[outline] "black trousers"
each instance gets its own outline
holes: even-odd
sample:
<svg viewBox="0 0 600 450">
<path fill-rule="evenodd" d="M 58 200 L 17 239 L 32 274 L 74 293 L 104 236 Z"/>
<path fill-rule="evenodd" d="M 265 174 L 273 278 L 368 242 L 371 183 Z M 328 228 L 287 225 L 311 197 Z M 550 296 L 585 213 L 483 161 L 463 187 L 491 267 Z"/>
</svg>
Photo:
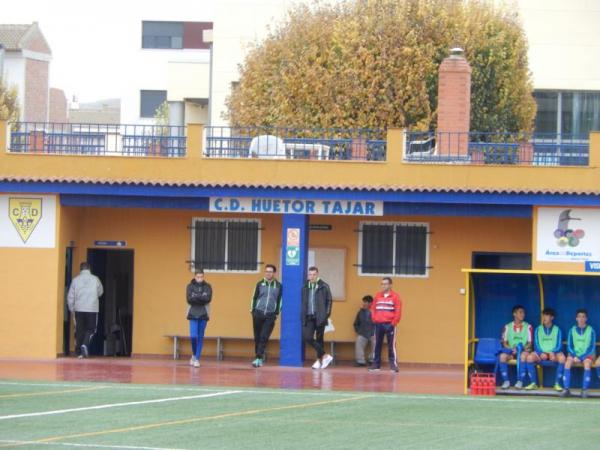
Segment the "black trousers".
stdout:
<svg viewBox="0 0 600 450">
<path fill-rule="evenodd" d="M 373 366 L 379 368 L 381 367 L 381 354 L 384 337 L 386 338 L 388 349 L 388 356 L 390 367 L 393 369 L 397 367 L 395 343 L 396 330 L 394 325 L 390 323 L 377 323 L 375 326 L 375 348 L 374 353 Z"/>
<path fill-rule="evenodd" d="M 324 347 L 324 330 L 326 325 L 317 326 L 316 320 L 314 316 L 307 316 L 304 323 L 303 328 L 303 338 L 306 343 L 314 348 L 317 354 L 317 358 L 319 359 L 325 354 Z"/>
<path fill-rule="evenodd" d="M 255 348 L 255 352 L 256 358 L 264 359 L 265 352 L 267 344 L 274 327 L 276 318 L 275 314 L 264 314 L 258 311 L 253 312 L 253 324 Z"/>
<path fill-rule="evenodd" d="M 75 352 L 78 356 L 81 352 L 81 346 L 84 345 L 89 348 L 90 340 L 96 332 L 98 313 L 88 312 L 75 312 L 76 328 L 75 332 L 76 344 Z"/>
</svg>

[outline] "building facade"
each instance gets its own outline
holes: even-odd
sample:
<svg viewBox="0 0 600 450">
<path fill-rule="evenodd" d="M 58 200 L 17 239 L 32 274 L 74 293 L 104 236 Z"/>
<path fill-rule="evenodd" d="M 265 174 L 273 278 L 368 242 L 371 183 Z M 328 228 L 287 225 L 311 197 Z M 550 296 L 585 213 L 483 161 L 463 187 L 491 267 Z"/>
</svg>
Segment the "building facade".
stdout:
<svg viewBox="0 0 600 450">
<path fill-rule="evenodd" d="M 139 46 L 132 62 L 132 73 L 127 82 L 121 97 L 121 115 L 124 124 L 154 124 L 157 109 L 166 101 L 169 106 L 169 120 L 171 125 L 181 126 L 187 123 L 208 123 L 209 74 L 210 62 L 210 43 L 204 40 L 204 31 L 212 29 L 212 22 L 204 22 L 153 20 L 143 20 L 135 27 L 139 35 L 131 37 L 138 40 Z"/>
<path fill-rule="evenodd" d="M 44 122 L 48 121 L 50 109 L 49 67 L 52 56 L 52 52 L 37 23 L 31 24 L 0 24 L 0 44 L 4 49 L 4 68 L 3 77 L 7 85 L 16 87 L 21 111 L 21 120 L 31 122 Z"/>
</svg>

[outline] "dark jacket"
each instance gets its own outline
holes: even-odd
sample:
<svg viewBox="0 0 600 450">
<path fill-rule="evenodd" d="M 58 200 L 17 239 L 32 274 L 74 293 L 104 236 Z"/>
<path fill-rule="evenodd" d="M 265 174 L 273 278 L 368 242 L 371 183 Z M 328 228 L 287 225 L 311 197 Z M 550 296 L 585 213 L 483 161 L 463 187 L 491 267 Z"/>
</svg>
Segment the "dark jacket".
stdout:
<svg viewBox="0 0 600 450">
<path fill-rule="evenodd" d="M 199 283 L 194 279 L 187 285 L 186 294 L 186 298 L 189 305 L 187 316 L 188 320 L 194 319 L 195 320 L 202 319 L 209 320 L 209 316 L 210 308 L 209 304 L 212 299 L 212 289 L 211 285 L 204 281 L 200 283 Z"/>
<path fill-rule="evenodd" d="M 361 308 L 357 314 L 353 325 L 355 332 L 359 335 L 369 339 L 374 335 L 375 326 L 371 318 L 371 313 L 369 309 L 365 309 Z"/>
<path fill-rule="evenodd" d="M 315 298 L 315 317 L 317 326 L 322 326 L 326 325 L 332 309 L 332 295 L 328 284 L 319 278 L 317 285 L 314 300 Z M 306 320 L 309 309 L 309 297 L 310 291 L 308 281 L 302 286 L 301 301 L 301 316 L 302 324 L 306 326 Z"/>
<path fill-rule="evenodd" d="M 269 282 L 265 279 L 261 279 L 256 285 L 252 299 L 251 312 L 261 313 L 264 315 L 272 314 L 277 315 L 281 312 L 282 296 L 282 285 L 278 280 L 274 279 Z"/>
</svg>

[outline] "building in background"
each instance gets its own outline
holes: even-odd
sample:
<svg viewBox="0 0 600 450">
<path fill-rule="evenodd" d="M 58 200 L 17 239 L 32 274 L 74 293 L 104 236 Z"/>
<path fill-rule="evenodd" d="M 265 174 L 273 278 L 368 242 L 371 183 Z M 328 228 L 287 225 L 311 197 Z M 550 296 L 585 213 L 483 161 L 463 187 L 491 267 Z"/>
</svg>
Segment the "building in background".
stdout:
<svg viewBox="0 0 600 450">
<path fill-rule="evenodd" d="M 139 23 L 138 34 L 139 50 L 131 66 L 133 68 L 128 75 L 128 81 L 122 96 L 121 115 L 123 123 L 132 124 L 153 124 L 156 110 L 166 100 L 169 105 L 169 121 L 171 125 L 183 125 L 187 123 L 208 123 L 210 48 L 210 43 L 204 40 L 203 34 L 205 30 L 212 30 L 213 22 L 169 21 L 158 21 L 144 20 Z"/>
<path fill-rule="evenodd" d="M 3 77 L 9 86 L 14 85 L 17 89 L 22 121 L 33 122 L 46 122 L 49 118 L 49 104 L 50 100 L 49 81 L 49 69 L 52 53 L 49 45 L 36 22 L 29 24 L 0 24 L 0 44 L 4 49 L 4 66 Z"/>
<path fill-rule="evenodd" d="M 68 109 L 67 100 L 64 91 L 60 89 L 54 88 L 50 88 L 49 93 L 49 111 L 48 118 L 49 122 L 56 123 L 67 123 L 68 119 Z"/>
<path fill-rule="evenodd" d="M 94 102 L 80 103 L 74 102 L 70 105 L 69 114 L 69 122 L 83 124 L 102 124 L 117 125 L 121 123 L 121 99 L 106 99 Z"/>
<path fill-rule="evenodd" d="M 516 4 L 529 44 L 529 63 L 533 78 L 534 94 L 538 108 L 535 129 L 537 133 L 563 134 L 580 139 L 587 139 L 590 130 L 600 130 L 600 59 L 593 56 L 600 54 L 600 28 L 595 24 L 600 23 L 600 9 L 595 2 L 584 0 L 517 0 Z M 286 10 L 294 3 L 288 0 L 263 0 L 259 2 L 250 2 L 243 0 L 220 0 L 215 8 L 214 25 L 213 77 L 211 125 L 227 125 L 226 115 L 226 99 L 239 80 L 239 68 L 252 44 L 267 37 L 269 30 L 284 19 Z"/>
</svg>

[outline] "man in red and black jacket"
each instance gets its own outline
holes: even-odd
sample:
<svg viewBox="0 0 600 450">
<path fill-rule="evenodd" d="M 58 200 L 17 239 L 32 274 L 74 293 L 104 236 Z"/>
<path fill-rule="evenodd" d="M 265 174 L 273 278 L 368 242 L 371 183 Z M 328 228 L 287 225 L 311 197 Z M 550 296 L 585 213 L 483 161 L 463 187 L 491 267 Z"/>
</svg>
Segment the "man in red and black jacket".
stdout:
<svg viewBox="0 0 600 450">
<path fill-rule="evenodd" d="M 375 344 L 374 357 L 372 365 L 369 369 L 371 371 L 378 371 L 381 367 L 381 353 L 384 336 L 387 340 L 390 369 L 395 372 L 398 372 L 398 367 L 396 359 L 395 339 L 396 333 L 396 327 L 400 320 L 402 309 L 402 302 L 398 294 L 391 289 L 392 281 L 390 277 L 384 277 L 381 282 L 382 290 L 376 294 L 372 303 L 371 308 L 372 321 L 375 323 Z"/>
</svg>

